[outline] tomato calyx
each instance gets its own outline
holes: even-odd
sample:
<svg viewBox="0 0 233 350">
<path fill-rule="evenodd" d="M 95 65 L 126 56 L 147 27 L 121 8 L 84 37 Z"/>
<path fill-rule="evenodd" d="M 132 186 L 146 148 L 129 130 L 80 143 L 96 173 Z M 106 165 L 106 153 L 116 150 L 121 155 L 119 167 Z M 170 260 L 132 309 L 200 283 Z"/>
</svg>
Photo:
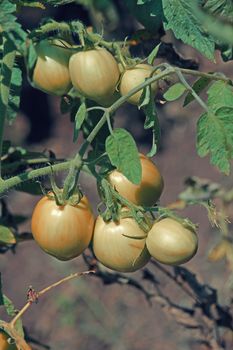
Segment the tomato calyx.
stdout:
<svg viewBox="0 0 233 350">
<path fill-rule="evenodd" d="M 118 193 L 110 184 L 107 179 L 103 178 L 98 185 L 100 196 L 103 201 L 99 205 L 104 204 L 106 208 L 104 213 L 100 214 L 105 222 L 113 221 L 117 223 L 122 219 L 127 218 L 131 218 L 135 220 L 140 228 L 144 231 L 146 235 L 149 230 L 150 230 L 152 223 L 149 219 L 144 208 L 140 206 L 137 206 L 127 200 Z"/>
</svg>

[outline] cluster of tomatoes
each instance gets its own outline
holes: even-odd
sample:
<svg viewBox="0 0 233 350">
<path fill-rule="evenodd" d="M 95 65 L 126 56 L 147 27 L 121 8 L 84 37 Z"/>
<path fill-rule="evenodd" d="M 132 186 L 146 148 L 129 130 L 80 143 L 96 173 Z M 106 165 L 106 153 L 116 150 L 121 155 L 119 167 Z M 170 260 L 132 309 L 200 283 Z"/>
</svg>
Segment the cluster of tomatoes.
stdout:
<svg viewBox="0 0 233 350">
<path fill-rule="evenodd" d="M 60 42 L 55 41 L 51 45 L 46 39 L 35 46 L 38 57 L 33 73 L 33 80 L 34 86 L 48 93 L 56 94 L 60 96 L 66 94 L 73 86 L 80 94 L 89 99 L 95 101 L 100 105 L 107 107 L 116 101 L 119 97 L 127 94 L 135 87 L 142 83 L 153 74 L 153 66 L 146 64 L 138 64 L 132 68 L 128 69 L 124 69 L 121 64 L 117 62 L 115 58 L 109 51 L 104 48 L 98 47 L 83 51 L 73 52 L 73 48 L 62 47 Z M 128 98 L 128 102 L 138 105 L 142 92 L 141 90 Z M 158 86 L 156 82 L 151 85 L 152 92 L 156 93 Z"/>
<path fill-rule="evenodd" d="M 112 220 L 105 222 L 100 214 L 95 221 L 87 196 L 83 196 L 78 204 L 74 205 L 67 203 L 63 205 L 57 205 L 53 196 L 45 196 L 37 203 L 32 216 L 32 233 L 36 241 L 43 250 L 61 260 L 68 260 L 78 256 L 90 245 L 98 261 L 109 268 L 121 272 L 133 272 L 145 265 L 152 256 L 158 261 L 165 264 L 177 265 L 186 262 L 196 253 L 198 244 L 196 233 L 189 228 L 184 227 L 181 223 L 171 218 L 163 218 L 159 221 L 151 222 L 149 231 L 145 232 L 132 217 L 123 217 L 116 221 Z M 111 186 L 123 197 L 137 206 L 153 206 L 159 198 L 163 189 L 163 179 L 156 165 L 144 155 L 140 154 L 140 159 L 142 167 L 142 179 L 139 185 L 132 184 L 123 174 L 116 170 L 111 171 L 107 178 Z M 123 207 L 122 211 L 127 210 Z"/>
</svg>

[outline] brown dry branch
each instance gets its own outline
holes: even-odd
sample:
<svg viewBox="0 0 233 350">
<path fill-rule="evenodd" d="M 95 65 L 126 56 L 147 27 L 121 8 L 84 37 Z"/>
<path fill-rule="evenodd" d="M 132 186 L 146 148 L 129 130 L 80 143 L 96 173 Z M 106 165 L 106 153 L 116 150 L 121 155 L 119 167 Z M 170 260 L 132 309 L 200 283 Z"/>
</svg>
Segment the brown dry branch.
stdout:
<svg viewBox="0 0 233 350">
<path fill-rule="evenodd" d="M 195 335 L 192 340 L 196 343 L 203 344 L 211 350 L 221 350 L 226 349 L 224 340 L 221 336 L 221 330 L 225 329 L 233 331 L 233 316 L 232 318 L 233 305 L 225 306 L 221 306 L 218 302 L 218 298 L 217 291 L 209 285 L 201 283 L 194 274 L 184 267 L 173 267 L 172 270 L 165 268 L 154 260 L 151 261 L 152 268 L 146 268 L 142 269 L 141 279 L 136 279 L 124 274 L 107 269 L 94 258 L 91 251 L 84 254 L 84 260 L 90 269 L 95 269 L 95 276 L 101 279 L 105 285 L 117 283 L 128 285 L 140 291 L 150 303 L 157 302 L 168 317 L 172 317 L 177 323 L 185 328 L 195 331 Z M 164 292 L 159 279 L 159 273 L 162 273 L 169 281 L 173 283 L 185 293 L 190 302 L 190 307 L 183 306 L 172 301 Z M 153 287 L 153 291 L 148 288 L 148 282 Z"/>
</svg>

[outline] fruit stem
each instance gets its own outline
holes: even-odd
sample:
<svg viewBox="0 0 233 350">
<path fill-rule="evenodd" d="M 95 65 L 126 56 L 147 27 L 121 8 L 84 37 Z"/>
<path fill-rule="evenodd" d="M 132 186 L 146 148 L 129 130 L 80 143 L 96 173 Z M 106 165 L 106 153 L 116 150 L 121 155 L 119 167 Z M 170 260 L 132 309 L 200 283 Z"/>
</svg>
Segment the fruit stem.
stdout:
<svg viewBox="0 0 233 350">
<path fill-rule="evenodd" d="M 44 294 L 54 288 L 72 279 L 86 275 L 93 273 L 95 273 L 95 271 L 94 270 L 90 270 L 88 271 L 72 273 L 71 275 L 67 276 L 43 289 L 40 291 L 36 293 L 36 300 L 37 300 Z M 16 323 L 33 303 L 33 301 L 29 300 L 21 309 L 17 314 L 12 320 L 10 323 L 11 328 L 14 328 Z"/>
</svg>

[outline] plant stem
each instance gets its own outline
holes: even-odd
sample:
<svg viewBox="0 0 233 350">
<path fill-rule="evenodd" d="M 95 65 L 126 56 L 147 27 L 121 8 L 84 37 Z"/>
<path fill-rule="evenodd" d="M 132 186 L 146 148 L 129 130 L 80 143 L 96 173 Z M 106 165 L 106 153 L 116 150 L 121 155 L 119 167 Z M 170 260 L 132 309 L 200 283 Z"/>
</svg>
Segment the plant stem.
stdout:
<svg viewBox="0 0 233 350">
<path fill-rule="evenodd" d="M 208 114 L 210 110 L 206 103 L 200 98 L 194 90 L 188 83 L 182 74 L 180 70 L 175 68 L 176 73 L 181 82 L 186 88 L 189 92 L 190 91 L 193 96 L 203 109 L 204 109 Z"/>
<path fill-rule="evenodd" d="M 63 171 L 69 169 L 70 167 L 71 161 L 68 161 L 49 166 L 44 167 L 42 168 L 29 171 L 20 174 L 16 176 L 14 176 L 6 180 L 2 180 L 0 183 L 0 194 L 3 193 L 13 187 L 16 186 L 25 181 L 31 180 L 39 177 L 52 174 L 52 170 L 55 172 L 59 171 Z"/>
<path fill-rule="evenodd" d="M 231 82 L 231 79 L 228 78 L 224 76 L 219 74 L 220 73 L 215 73 L 213 74 L 202 72 L 189 69 L 180 68 L 176 68 L 177 71 L 178 69 L 181 73 L 194 76 L 201 77 L 209 78 L 211 80 L 219 80 L 223 81 L 227 83 Z"/>
<path fill-rule="evenodd" d="M 74 273 L 54 283 L 43 289 L 37 293 L 36 292 L 36 297 L 37 299 L 47 292 L 56 287 L 64 283 L 65 282 L 70 281 L 70 280 L 81 276 L 90 274 L 91 273 L 95 273 L 95 271 L 94 270 L 91 270 L 87 271 Z M 21 309 L 17 314 L 12 320 L 10 324 L 10 325 L 13 329 L 16 323 L 22 316 L 32 304 L 32 301 L 28 301 Z"/>
</svg>

